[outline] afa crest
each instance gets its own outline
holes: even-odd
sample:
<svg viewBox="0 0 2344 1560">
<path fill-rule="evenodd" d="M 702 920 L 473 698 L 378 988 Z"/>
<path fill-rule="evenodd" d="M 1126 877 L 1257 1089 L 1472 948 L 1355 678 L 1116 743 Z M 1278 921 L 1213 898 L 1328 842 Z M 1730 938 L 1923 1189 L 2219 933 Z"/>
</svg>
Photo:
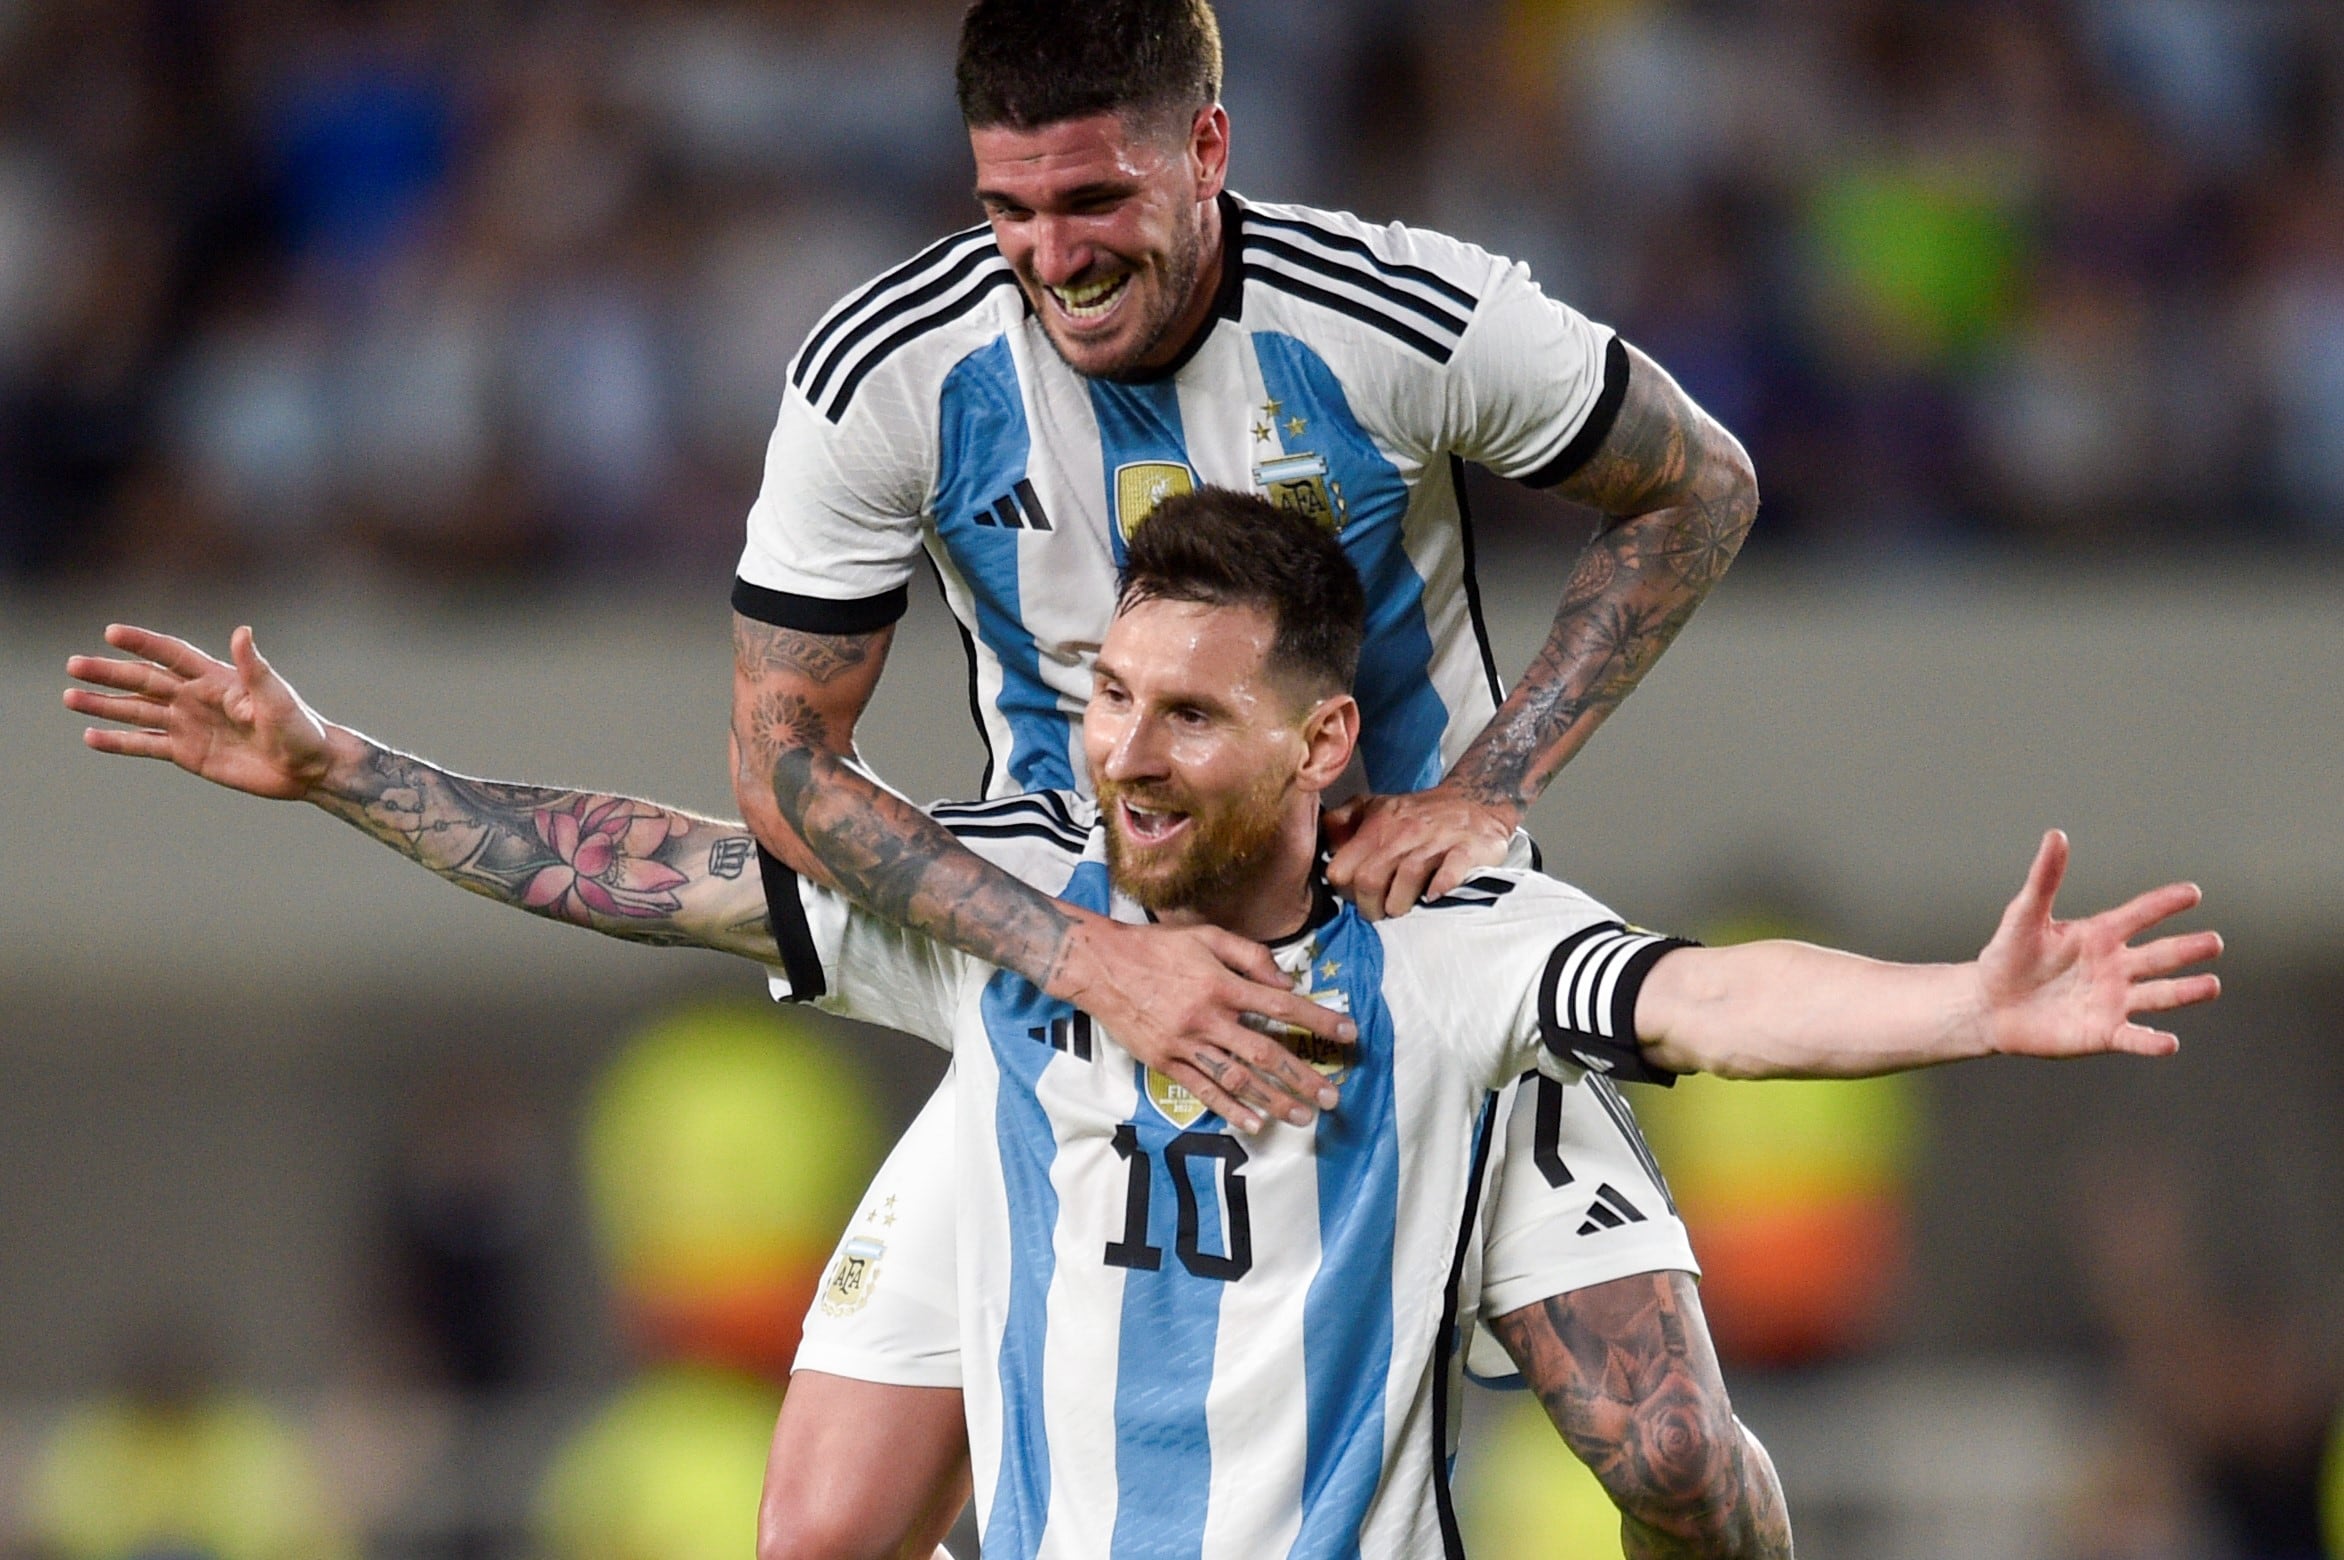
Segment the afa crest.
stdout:
<svg viewBox="0 0 2344 1560">
<path fill-rule="evenodd" d="M 840 1250 L 819 1302 L 823 1313 L 837 1318 L 849 1315 L 861 1310 L 873 1294 L 885 1248 L 884 1242 L 868 1237 L 856 1237 L 846 1242 Z"/>
<path fill-rule="evenodd" d="M 1114 485 L 1118 527 L 1127 542 L 1141 523 L 1166 499 L 1195 491 L 1196 482 L 1193 472 L 1186 466 L 1177 462 L 1145 461 L 1124 464 L 1116 468 Z"/>
<path fill-rule="evenodd" d="M 1330 488 L 1327 460 L 1319 454 L 1302 452 L 1258 462 L 1253 467 L 1254 486 L 1274 505 L 1303 514 L 1332 531 L 1341 531 L 1344 517 L 1339 488 Z"/>
</svg>

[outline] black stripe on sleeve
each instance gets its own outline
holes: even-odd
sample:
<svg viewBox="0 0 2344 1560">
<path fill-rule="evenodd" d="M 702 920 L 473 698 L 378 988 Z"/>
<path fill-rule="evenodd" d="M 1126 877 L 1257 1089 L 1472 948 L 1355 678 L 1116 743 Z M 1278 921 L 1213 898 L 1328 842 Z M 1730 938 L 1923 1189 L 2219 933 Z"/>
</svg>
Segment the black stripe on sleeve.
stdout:
<svg viewBox="0 0 2344 1560">
<path fill-rule="evenodd" d="M 1342 314 L 1394 337 L 1439 364 L 1447 364 L 1453 354 L 1453 346 L 1430 337 L 1377 308 L 1278 271 L 1249 263 L 1243 266 L 1245 279 Z"/>
<path fill-rule="evenodd" d="M 955 248 L 989 232 L 988 225 L 980 224 L 952 234 L 922 250 L 919 254 L 857 290 L 835 310 L 802 347 L 791 373 L 791 381 L 802 391 L 819 355 L 834 336 L 863 317 L 875 297 L 915 276 Z"/>
<path fill-rule="evenodd" d="M 1014 273 L 1006 265 L 982 275 L 974 285 L 866 349 L 826 401 L 819 404 L 822 415 L 834 425 L 841 421 L 859 385 L 896 350 L 918 337 L 970 313 L 999 287 L 1017 288 Z M 847 359 L 852 343 L 840 348 L 832 366 Z M 881 320 L 876 318 L 865 330 L 876 329 Z M 892 309 L 884 318 L 894 318 Z"/>
<path fill-rule="evenodd" d="M 1540 1040 L 1554 1056 L 1612 1080 L 1671 1085 L 1677 1074 L 1652 1062 L 1636 1039 L 1635 1006 L 1644 980 L 1657 961 L 1675 949 L 1697 946 L 1687 940 L 1630 933 L 1617 924 L 1582 929 L 1556 946 L 1539 983 Z M 1576 1025 L 1573 998 L 1610 968 L 1618 946 L 1631 941 L 1642 942 L 1618 966 L 1605 1012 L 1596 1014 L 1592 1029 Z M 1613 946 L 1597 946 L 1571 978 L 1572 990 L 1561 990 L 1572 956 L 1592 941 Z"/>
<path fill-rule="evenodd" d="M 1247 235 L 1244 248 L 1248 255 L 1272 255 L 1332 280 L 1344 282 L 1394 306 L 1416 314 L 1436 328 L 1459 334 L 1470 324 L 1470 313 L 1458 313 L 1449 307 L 1389 282 L 1372 269 L 1329 258 L 1265 235 Z"/>
<path fill-rule="evenodd" d="M 806 633 L 841 635 L 874 633 L 900 620 L 908 608 L 908 586 L 899 586 L 873 597 L 843 601 L 773 590 L 736 577 L 731 596 L 731 607 L 740 615 L 771 626 Z"/>
<path fill-rule="evenodd" d="M 799 893 L 799 880 L 795 871 L 760 845 L 757 851 L 769 922 L 790 988 L 789 1001 L 798 1002 L 812 1001 L 827 994 L 827 983 Z"/>
<path fill-rule="evenodd" d="M 1630 379 L 1630 364 L 1623 341 L 1615 334 L 1606 348 L 1603 387 L 1577 432 L 1551 460 L 1520 480 L 1531 487 L 1549 487 L 1568 479 L 1584 466 L 1608 436 L 1622 406 Z"/>
<path fill-rule="evenodd" d="M 998 259 L 989 245 L 973 248 L 935 276 L 905 294 L 867 312 L 829 348 L 818 365 L 809 362 L 805 381 L 798 385 L 810 401 L 820 402 L 832 378 L 859 347 L 895 320 L 918 311 L 959 286 L 979 268 Z"/>
<path fill-rule="evenodd" d="M 1426 269 L 1379 255 L 1359 237 L 1318 224 L 1272 217 L 1250 208 L 1244 215 L 1244 222 L 1251 228 L 1276 228 L 1306 235 L 1321 244 L 1355 254 L 1386 276 L 1406 278 L 1428 287 L 1449 299 L 1469 313 L 1478 305 L 1474 294 Z"/>
</svg>

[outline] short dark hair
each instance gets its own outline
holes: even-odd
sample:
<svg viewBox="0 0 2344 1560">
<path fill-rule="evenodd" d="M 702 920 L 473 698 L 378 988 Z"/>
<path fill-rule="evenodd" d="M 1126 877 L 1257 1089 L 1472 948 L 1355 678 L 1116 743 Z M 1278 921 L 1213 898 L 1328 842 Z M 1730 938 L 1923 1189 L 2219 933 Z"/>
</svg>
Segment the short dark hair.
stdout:
<svg viewBox="0 0 2344 1560">
<path fill-rule="evenodd" d="M 1179 111 L 1184 119 L 1219 100 L 1222 51 L 1217 23 L 1207 0 L 974 0 L 962 23 L 956 71 L 957 101 L 970 128 L 1005 126 L 1024 131 L 1104 111 L 1146 119 Z"/>
<path fill-rule="evenodd" d="M 1351 690 L 1365 630 L 1365 597 L 1358 573 L 1334 533 L 1318 521 L 1253 494 L 1207 486 L 1164 500 L 1134 531 L 1128 543 L 1117 604 L 1118 615 L 1141 601 L 1162 600 L 1256 608 L 1270 617 L 1274 633 L 1268 659 L 1270 671 L 1301 683 L 1313 698 Z"/>
</svg>

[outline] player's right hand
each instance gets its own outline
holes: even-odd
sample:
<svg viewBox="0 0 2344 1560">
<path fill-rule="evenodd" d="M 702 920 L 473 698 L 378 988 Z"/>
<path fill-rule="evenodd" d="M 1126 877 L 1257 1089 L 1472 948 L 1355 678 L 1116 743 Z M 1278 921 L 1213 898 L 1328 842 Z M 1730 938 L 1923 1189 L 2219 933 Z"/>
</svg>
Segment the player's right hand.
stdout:
<svg viewBox="0 0 2344 1560">
<path fill-rule="evenodd" d="M 66 689 L 63 703 L 76 713 L 120 724 L 85 729 L 84 744 L 100 752 L 165 760 L 216 784 L 266 798 L 299 800 L 308 797 L 332 764 L 339 732 L 311 710 L 257 651 L 250 627 L 238 627 L 231 638 L 232 663 L 220 661 L 175 636 L 117 623 L 105 631 L 106 642 L 136 659 L 76 655 L 65 664 L 68 675 L 95 687 Z"/>
<path fill-rule="evenodd" d="M 1335 1086 L 1263 1028 L 1290 1025 L 1339 1044 L 1354 1044 L 1357 1031 L 1351 1020 L 1298 994 L 1265 947 L 1216 927 L 1137 926 L 1086 915 L 1080 919 L 1050 984 L 1050 990 L 1091 1014 L 1123 1049 L 1154 1071 L 1188 1089 L 1207 1107 L 1247 1133 L 1259 1131 L 1271 1114 L 1300 1127 L 1339 1102 Z"/>
</svg>

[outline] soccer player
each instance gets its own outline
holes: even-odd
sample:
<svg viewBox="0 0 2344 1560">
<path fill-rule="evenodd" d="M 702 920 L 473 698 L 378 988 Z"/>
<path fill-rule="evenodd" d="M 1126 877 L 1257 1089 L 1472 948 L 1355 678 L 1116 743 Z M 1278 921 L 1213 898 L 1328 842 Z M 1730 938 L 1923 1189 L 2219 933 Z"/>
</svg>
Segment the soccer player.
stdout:
<svg viewBox="0 0 2344 1560">
<path fill-rule="evenodd" d="M 1348 688 L 1363 638 L 1362 590 L 1339 545 L 1318 524 L 1245 495 L 1206 492 L 1172 502 L 1135 538 L 1083 728 L 1097 802 L 1060 790 L 935 811 L 942 823 L 1021 878 L 1117 919 L 1214 926 L 1264 943 L 1299 992 L 1354 1019 L 1355 1046 L 1301 1048 L 1346 1082 L 1347 1105 L 1309 1128 L 1280 1123 L 1248 1138 L 1032 982 L 902 928 L 773 862 L 760 887 L 717 866 L 732 828 L 635 801 L 466 783 L 315 719 L 238 635 L 234 669 L 157 636 L 110 634 L 155 663 L 76 660 L 73 673 L 117 692 L 77 694 L 74 706 L 138 729 L 91 734 L 99 748 L 167 758 L 239 789 L 314 799 L 465 885 L 618 933 L 720 946 L 778 963 L 776 992 L 929 1037 L 955 1054 L 961 1353 L 987 1552 L 1071 1557 L 1141 1551 L 1412 1556 L 1457 1551 L 1446 1486 L 1455 1343 L 1477 1284 L 1476 1212 L 1495 1145 L 1497 1092 L 1531 1067 L 1569 1091 L 1603 1075 L 1661 1081 L 1698 1068 L 1745 1076 L 1856 1076 L 1982 1055 L 2169 1054 L 2175 1039 L 2132 1019 L 2214 997 L 2215 977 L 2178 972 L 2220 950 L 2208 931 L 2130 944 L 2199 896 L 2174 884 L 2081 923 L 2050 919 L 2066 843 L 2053 834 L 1981 957 L 1967 965 L 1897 966 L 1785 941 L 1709 950 L 1634 929 L 1574 889 L 1529 870 L 1485 870 L 1406 917 L 1371 922 L 1324 883 L 1320 802 L 1352 759 L 1362 720 Z M 598 875 L 671 900 L 655 919 L 530 892 L 570 818 L 620 819 Z"/>
<path fill-rule="evenodd" d="M 1230 150 L 1215 24 L 1204 0 L 980 0 L 964 19 L 956 77 L 987 224 L 949 237 L 846 297 L 792 361 L 734 593 L 736 797 L 753 831 L 775 853 L 802 839 L 812 873 L 867 906 L 1078 1005 L 1132 1054 L 1240 1126 L 1305 1121 L 1338 1091 L 1253 1027 L 1260 1015 L 1340 1039 L 1341 1022 L 1287 993 L 1267 953 L 1212 928 L 1123 925 L 1020 882 L 856 771 L 851 747 L 923 547 L 970 642 L 972 702 L 992 752 L 989 792 L 1087 786 L 1079 717 L 1128 538 L 1162 496 L 1207 483 L 1256 491 L 1335 528 L 1367 585 L 1369 627 L 1357 686 L 1364 727 L 1328 881 L 1370 917 L 1395 914 L 1508 857 L 1526 808 L 1662 651 L 1731 559 L 1755 514 L 1756 487 L 1744 452 L 1649 358 L 1539 290 L 1524 269 L 1443 235 L 1238 197 L 1225 189 Z M 1644 1159 L 1631 1115 L 1614 1094 L 1579 1088 L 1507 1112 L 1508 1138 L 1552 1125 L 1548 1155 L 1505 1154 L 1496 1203 L 1544 1254 L 1541 1278 L 1496 1297 L 1559 1358 L 1636 1361 L 1550 1398 L 1561 1430 L 1626 1511 L 1634 1555 L 1781 1556 L 1790 1544 L 1772 1474 L 1735 1425 L 1721 1385 L 1669 1342 L 1701 1327 L 1691 1251 L 1653 1171 L 1617 1183 L 1649 1217 L 1582 1239 L 1591 1164 Z M 924 1485 L 909 1461 L 956 1426 L 950 1319 L 913 1304 L 916 1293 L 949 1294 L 950 1103 L 942 1099 L 909 1130 L 872 1189 L 898 1213 L 882 1279 L 863 1305 L 816 1321 L 784 1419 L 767 1558 L 858 1553 L 879 1508 Z M 1459 470 L 1464 460 L 1563 494 L 1606 517 L 1570 575 L 1546 645 L 1507 695 L 1479 625 Z"/>
</svg>

